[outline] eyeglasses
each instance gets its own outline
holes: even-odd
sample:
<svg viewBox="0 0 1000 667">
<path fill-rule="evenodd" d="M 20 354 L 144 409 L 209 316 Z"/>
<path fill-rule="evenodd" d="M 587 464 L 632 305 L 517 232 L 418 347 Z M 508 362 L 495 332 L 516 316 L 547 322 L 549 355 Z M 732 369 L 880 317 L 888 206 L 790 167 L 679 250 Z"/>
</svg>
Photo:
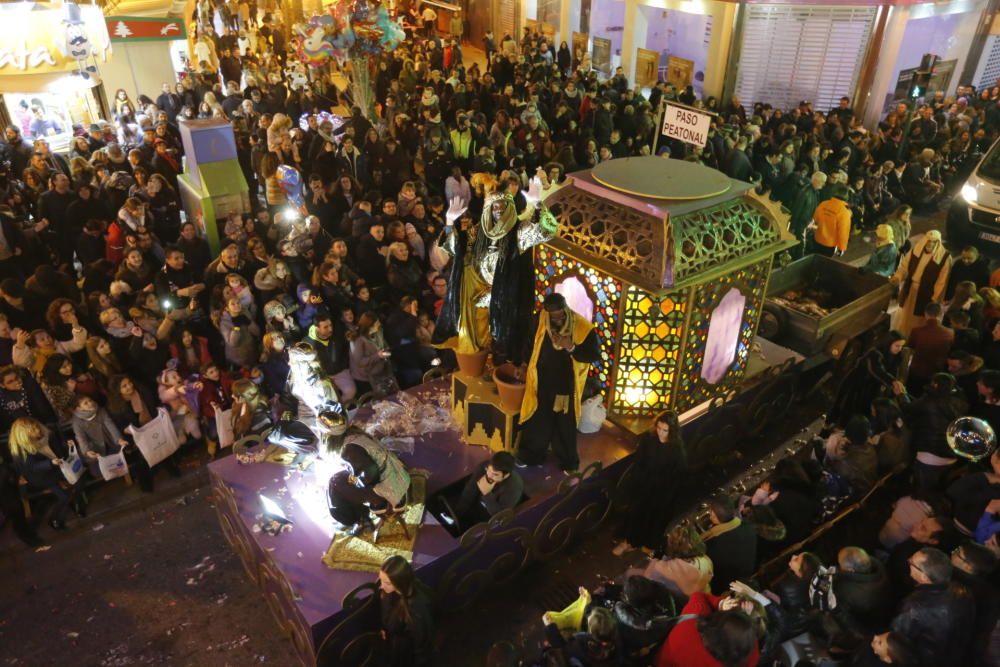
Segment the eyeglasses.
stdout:
<svg viewBox="0 0 1000 667">
<path fill-rule="evenodd" d="M 964 553 L 961 546 L 954 548 L 951 552 L 951 556 L 957 557 L 960 560 L 966 563 L 968 563 L 967 559 L 964 557 Z"/>
</svg>

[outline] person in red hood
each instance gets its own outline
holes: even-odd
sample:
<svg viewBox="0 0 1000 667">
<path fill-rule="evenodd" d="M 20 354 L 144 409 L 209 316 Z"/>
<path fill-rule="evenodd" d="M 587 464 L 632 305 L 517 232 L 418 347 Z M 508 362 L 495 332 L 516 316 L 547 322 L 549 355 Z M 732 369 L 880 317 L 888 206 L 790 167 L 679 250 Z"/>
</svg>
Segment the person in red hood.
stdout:
<svg viewBox="0 0 1000 667">
<path fill-rule="evenodd" d="M 719 597 L 697 591 L 692 595 L 682 611 L 682 615 L 662 646 L 655 661 L 655 667 L 757 667 L 759 660 L 759 651 L 754 623 L 748 612 L 753 603 L 734 597 Z"/>
</svg>

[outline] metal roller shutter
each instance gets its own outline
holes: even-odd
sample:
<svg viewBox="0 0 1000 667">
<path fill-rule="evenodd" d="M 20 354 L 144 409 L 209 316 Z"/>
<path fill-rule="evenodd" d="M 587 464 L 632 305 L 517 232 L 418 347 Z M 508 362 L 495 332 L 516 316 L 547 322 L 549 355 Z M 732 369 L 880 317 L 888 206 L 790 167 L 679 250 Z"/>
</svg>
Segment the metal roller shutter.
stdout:
<svg viewBox="0 0 1000 667">
<path fill-rule="evenodd" d="M 835 106 L 841 96 L 852 95 L 868 44 L 877 12 L 877 7 L 803 6 L 749 4 L 744 6 L 746 15 L 735 91 L 748 108 L 755 102 L 764 102 L 781 109 L 790 109 L 803 100 L 812 101 L 814 110 L 825 111 Z"/>
</svg>

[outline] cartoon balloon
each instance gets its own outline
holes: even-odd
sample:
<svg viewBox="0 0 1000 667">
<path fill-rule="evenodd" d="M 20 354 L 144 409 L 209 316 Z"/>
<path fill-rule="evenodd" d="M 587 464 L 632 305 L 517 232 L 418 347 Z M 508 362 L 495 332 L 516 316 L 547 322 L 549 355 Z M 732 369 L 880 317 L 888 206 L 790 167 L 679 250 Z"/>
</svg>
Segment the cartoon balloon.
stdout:
<svg viewBox="0 0 1000 667">
<path fill-rule="evenodd" d="M 988 422 L 978 418 L 965 416 L 954 420 L 948 427 L 946 431 L 946 440 L 950 448 L 956 455 L 972 461 L 978 461 L 990 456 L 996 448 L 997 444 L 996 434 Z"/>
<path fill-rule="evenodd" d="M 306 31 L 302 31 L 303 37 L 298 50 L 299 59 L 304 63 L 312 67 L 316 68 L 324 66 L 329 59 L 334 56 L 334 49 L 326 37 L 324 27 L 318 26 Z"/>
</svg>

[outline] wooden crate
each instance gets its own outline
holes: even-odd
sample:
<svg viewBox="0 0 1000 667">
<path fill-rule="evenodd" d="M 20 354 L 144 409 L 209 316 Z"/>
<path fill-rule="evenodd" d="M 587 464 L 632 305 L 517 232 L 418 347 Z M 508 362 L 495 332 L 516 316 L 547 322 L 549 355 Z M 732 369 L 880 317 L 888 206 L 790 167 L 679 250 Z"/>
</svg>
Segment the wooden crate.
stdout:
<svg viewBox="0 0 1000 667">
<path fill-rule="evenodd" d="M 513 453 L 517 443 L 519 411 L 508 411 L 501 406 L 498 393 L 494 384 L 481 378 L 464 377 L 455 372 L 452 376 L 452 410 L 457 422 L 461 426 L 466 443 L 472 445 L 482 445 L 493 451 L 509 451 Z"/>
</svg>

